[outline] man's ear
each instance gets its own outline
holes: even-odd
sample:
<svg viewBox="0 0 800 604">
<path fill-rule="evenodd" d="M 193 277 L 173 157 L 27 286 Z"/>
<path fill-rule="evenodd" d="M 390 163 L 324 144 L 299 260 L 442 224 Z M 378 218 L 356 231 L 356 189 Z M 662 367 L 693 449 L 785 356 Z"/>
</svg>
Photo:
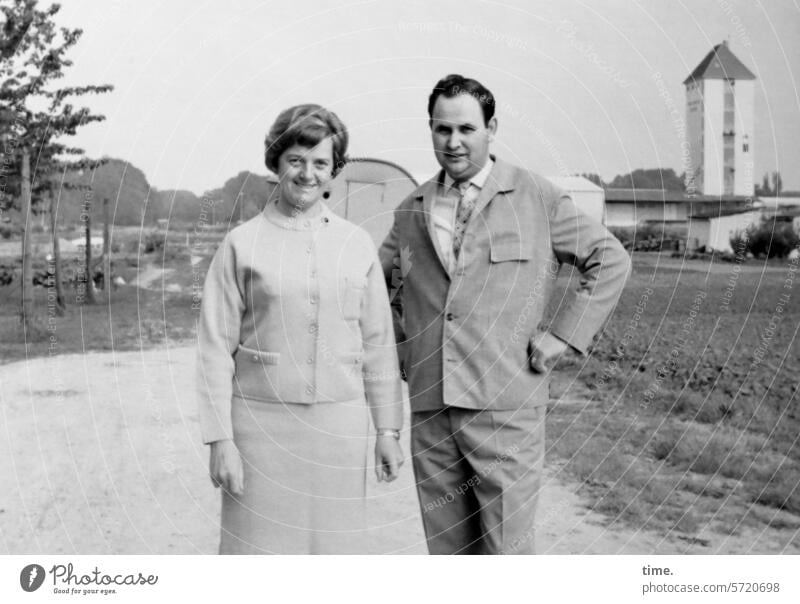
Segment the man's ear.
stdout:
<svg viewBox="0 0 800 604">
<path fill-rule="evenodd" d="M 492 117 L 489 121 L 487 125 L 487 132 L 488 130 L 490 140 L 492 140 L 496 134 L 498 126 L 497 117 Z"/>
</svg>

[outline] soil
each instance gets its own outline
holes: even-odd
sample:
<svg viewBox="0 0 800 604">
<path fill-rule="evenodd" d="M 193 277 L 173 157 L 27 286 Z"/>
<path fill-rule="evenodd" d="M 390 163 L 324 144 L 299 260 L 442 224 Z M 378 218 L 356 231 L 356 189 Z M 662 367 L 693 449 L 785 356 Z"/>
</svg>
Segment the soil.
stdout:
<svg viewBox="0 0 800 604">
<path fill-rule="evenodd" d="M 139 351 L 72 354 L 32 359 L 0 366 L 0 444 L 5 462 L 0 466 L 3 494 L 0 504 L 0 536 L 4 554 L 213 554 L 218 544 L 220 497 L 207 478 L 207 451 L 201 442 L 193 395 L 194 347 L 191 341 L 179 345 Z M 555 463 L 549 461 L 538 512 L 537 552 L 559 554 L 800 553 L 800 546 L 782 531 L 742 532 L 734 536 L 707 534 L 691 541 L 609 525 L 605 518 L 587 510 L 587 503 L 576 494 L 579 485 L 567 481 Z M 370 532 L 365 537 L 364 552 L 418 554 L 426 553 L 411 469 L 407 462 L 398 480 L 390 485 L 374 483 L 370 473 L 369 502 Z M 409 451 L 406 431 L 403 450 Z"/>
</svg>

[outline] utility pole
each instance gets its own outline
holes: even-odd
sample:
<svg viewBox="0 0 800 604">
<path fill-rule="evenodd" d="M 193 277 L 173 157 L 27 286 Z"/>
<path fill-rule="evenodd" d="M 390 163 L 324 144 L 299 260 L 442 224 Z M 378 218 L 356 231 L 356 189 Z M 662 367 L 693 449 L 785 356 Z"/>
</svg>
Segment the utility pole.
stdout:
<svg viewBox="0 0 800 604">
<path fill-rule="evenodd" d="M 104 234 L 103 249 L 104 257 L 103 266 L 103 284 L 107 301 L 110 305 L 111 299 L 111 259 L 110 236 L 109 200 L 106 196 L 103 201 L 104 213 Z"/>
<path fill-rule="evenodd" d="M 21 291 L 22 303 L 21 322 L 26 334 L 32 322 L 33 305 L 32 264 L 32 230 L 30 167 L 30 155 L 26 146 L 22 151 L 21 182 L 21 199 L 23 223 L 22 252 L 22 268 Z"/>
</svg>

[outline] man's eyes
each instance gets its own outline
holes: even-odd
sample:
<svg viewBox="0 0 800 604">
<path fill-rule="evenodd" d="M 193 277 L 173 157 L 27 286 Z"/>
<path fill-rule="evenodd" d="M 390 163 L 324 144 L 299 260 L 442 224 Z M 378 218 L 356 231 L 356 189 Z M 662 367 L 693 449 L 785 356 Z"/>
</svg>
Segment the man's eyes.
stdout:
<svg viewBox="0 0 800 604">
<path fill-rule="evenodd" d="M 459 132 L 463 134 L 469 134 L 474 133 L 477 129 L 473 126 L 463 126 L 458 128 Z M 451 134 L 453 129 L 448 127 L 440 127 L 436 129 L 437 134 L 443 135 L 447 135 Z"/>
</svg>

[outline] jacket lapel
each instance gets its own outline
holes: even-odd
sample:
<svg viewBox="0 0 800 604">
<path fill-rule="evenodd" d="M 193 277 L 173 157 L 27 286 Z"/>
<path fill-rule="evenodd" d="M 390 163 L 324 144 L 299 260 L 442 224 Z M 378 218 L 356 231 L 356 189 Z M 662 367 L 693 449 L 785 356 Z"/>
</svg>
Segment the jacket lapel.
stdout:
<svg viewBox="0 0 800 604">
<path fill-rule="evenodd" d="M 421 191 L 417 194 L 417 198 L 422 204 L 422 217 L 423 225 L 441 266 L 449 279 L 449 271 L 441 251 L 438 239 L 435 232 L 432 216 L 432 211 L 435 198 L 438 193 L 440 185 L 444 178 L 444 174 L 441 170 L 439 174 L 427 182 L 421 187 Z"/>
<path fill-rule="evenodd" d="M 513 167 L 502 160 L 495 159 L 492 169 L 476 201 L 476 205 L 472 215 L 473 219 L 478 216 L 498 193 L 502 193 L 509 192 L 514 190 L 514 180 Z"/>
</svg>

